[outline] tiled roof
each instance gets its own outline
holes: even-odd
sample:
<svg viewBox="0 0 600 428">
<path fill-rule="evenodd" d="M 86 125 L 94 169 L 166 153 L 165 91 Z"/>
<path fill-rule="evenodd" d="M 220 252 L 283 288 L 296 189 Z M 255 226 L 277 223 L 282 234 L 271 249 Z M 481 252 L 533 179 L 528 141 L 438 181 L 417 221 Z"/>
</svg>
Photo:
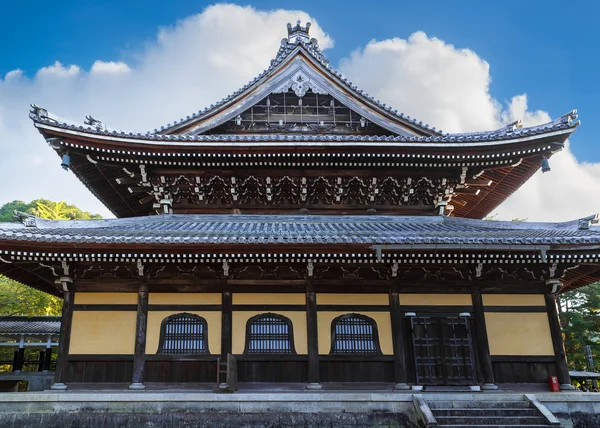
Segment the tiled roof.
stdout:
<svg viewBox="0 0 600 428">
<path fill-rule="evenodd" d="M 191 144 L 196 143 L 209 143 L 232 142 L 248 143 L 257 142 L 269 144 L 276 142 L 343 142 L 347 143 L 358 142 L 409 143 L 472 143 L 522 139 L 558 131 L 574 131 L 576 127 L 580 125 L 576 110 L 571 111 L 548 123 L 536 126 L 519 128 L 515 127 L 506 127 L 496 130 L 480 132 L 438 135 L 434 136 L 409 136 L 401 135 L 379 136 L 349 135 L 333 135 L 329 134 L 317 135 L 301 135 L 279 134 L 251 135 L 224 134 L 206 135 L 178 135 L 132 132 L 99 128 L 91 126 L 64 122 L 45 113 L 40 113 L 41 109 L 34 109 L 30 114 L 30 118 L 36 123 L 71 131 L 129 140 L 133 143 L 137 140 L 150 141 L 178 142 Z"/>
<path fill-rule="evenodd" d="M 60 317 L 46 316 L 48 317 L 35 317 L 12 316 L 8 317 L 0 317 L 0 335 L 59 335 L 61 323 Z"/>
<path fill-rule="evenodd" d="M 589 226 L 590 219 L 579 220 L 563 223 L 536 223 L 502 222 L 435 216 L 429 217 L 405 216 L 345 216 L 279 215 L 163 215 L 137 218 L 82 221 L 53 221 L 31 218 L 24 219 L 28 225 L 0 223 L 0 249 L 4 240 L 56 243 L 127 244 L 360 244 L 404 244 L 411 245 L 434 244 L 469 245 L 568 245 L 578 244 L 600 245 L 600 230 Z"/>
</svg>

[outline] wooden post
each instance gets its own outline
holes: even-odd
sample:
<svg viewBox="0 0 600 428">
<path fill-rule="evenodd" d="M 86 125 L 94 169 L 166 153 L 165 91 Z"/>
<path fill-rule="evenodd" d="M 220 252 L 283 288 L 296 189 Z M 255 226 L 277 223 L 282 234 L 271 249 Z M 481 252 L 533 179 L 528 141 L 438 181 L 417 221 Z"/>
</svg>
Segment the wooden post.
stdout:
<svg viewBox="0 0 600 428">
<path fill-rule="evenodd" d="M 571 381 L 568 369 L 562 334 L 558 314 L 555 295 L 551 293 L 545 293 L 545 299 L 554 352 L 556 361 L 557 375 L 561 390 L 572 390 L 575 388 L 571 385 Z"/>
<path fill-rule="evenodd" d="M 485 390 L 494 390 L 498 388 L 494 381 L 494 377 L 489 345 L 488 337 L 483 304 L 481 292 L 479 288 L 473 286 L 472 291 L 472 298 L 475 326 L 475 334 L 480 364 L 484 381 L 484 384 L 481 388 Z"/>
<path fill-rule="evenodd" d="M 44 356 L 45 358 L 43 372 L 47 372 L 51 370 L 52 356 L 52 352 L 53 352 L 51 347 L 47 347 L 45 351 L 45 355 Z"/>
<path fill-rule="evenodd" d="M 227 354 L 232 353 L 232 294 L 227 284 L 225 284 L 222 293 L 222 327 L 221 350 L 221 361 L 227 361 Z"/>
<path fill-rule="evenodd" d="M 145 385 L 143 384 L 145 360 L 146 337 L 148 310 L 148 284 L 142 283 L 139 288 L 138 294 L 135 343 L 133 364 L 132 377 L 132 382 L 128 389 L 137 390 L 141 390 L 145 389 Z"/>
<path fill-rule="evenodd" d="M 394 372 L 395 390 L 406 390 L 411 388 L 407 383 L 407 372 L 404 349 L 405 349 L 405 344 L 403 327 L 402 322 L 402 316 L 399 305 L 399 294 L 395 285 L 391 285 L 389 292 L 389 299 L 393 346 L 394 358 Z"/>
<path fill-rule="evenodd" d="M 73 313 L 73 303 L 75 292 L 70 290 L 63 291 L 63 305 L 61 323 L 60 336 L 56 364 L 54 384 L 51 385 L 51 389 L 56 390 L 64 390 L 68 388 L 65 383 L 66 379 L 71 332 Z"/>
<path fill-rule="evenodd" d="M 307 284 L 306 293 L 306 307 L 307 329 L 308 363 L 308 383 L 306 387 L 307 390 L 318 390 L 322 389 L 322 385 L 320 383 L 319 362 L 318 345 L 318 332 L 317 309 L 316 293 L 312 280 L 309 279 Z"/>
</svg>

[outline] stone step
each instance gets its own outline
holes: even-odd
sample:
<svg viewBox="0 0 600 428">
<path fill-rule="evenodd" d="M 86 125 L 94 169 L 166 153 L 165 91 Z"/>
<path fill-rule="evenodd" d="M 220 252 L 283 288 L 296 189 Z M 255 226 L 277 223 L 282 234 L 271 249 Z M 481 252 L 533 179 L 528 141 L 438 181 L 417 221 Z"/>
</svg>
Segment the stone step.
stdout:
<svg viewBox="0 0 600 428">
<path fill-rule="evenodd" d="M 447 409 L 454 408 L 497 408 L 495 409 L 504 408 L 531 408 L 529 401 L 494 401 L 490 400 L 482 401 L 458 400 L 454 401 L 432 401 L 426 400 L 431 410 L 439 408 Z"/>
<path fill-rule="evenodd" d="M 480 428 L 523 428 L 523 425 L 499 425 L 495 424 L 487 425 L 475 425 L 454 424 L 450 425 L 438 425 L 438 428 L 471 428 L 475 427 Z M 536 425 L 527 425 L 526 428 L 548 428 L 551 426 L 544 424 L 540 424 Z"/>
<path fill-rule="evenodd" d="M 443 408 L 437 408 L 435 409 L 431 409 L 435 417 L 442 416 L 483 416 L 487 417 L 498 416 L 514 416 L 518 417 L 525 416 L 538 416 L 540 415 L 537 409 L 531 408 Z"/>
<path fill-rule="evenodd" d="M 490 417 L 482 416 L 475 416 L 471 417 L 465 416 L 443 416 L 435 417 L 439 425 L 460 425 L 475 426 L 490 425 L 507 426 L 505 425 L 516 426 L 545 425 L 546 420 L 543 416 L 526 416 L 522 417 L 504 416 L 494 416 Z"/>
</svg>

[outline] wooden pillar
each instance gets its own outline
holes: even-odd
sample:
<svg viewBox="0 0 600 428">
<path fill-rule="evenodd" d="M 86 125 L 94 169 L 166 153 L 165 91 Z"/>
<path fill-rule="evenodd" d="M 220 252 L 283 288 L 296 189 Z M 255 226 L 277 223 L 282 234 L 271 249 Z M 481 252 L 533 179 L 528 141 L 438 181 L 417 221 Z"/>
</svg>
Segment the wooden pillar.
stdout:
<svg viewBox="0 0 600 428">
<path fill-rule="evenodd" d="M 323 387 L 320 383 L 318 341 L 318 329 L 316 293 L 314 285 L 309 278 L 307 285 L 306 292 L 306 308 L 307 330 L 308 362 L 308 383 L 305 389 L 312 390 L 319 390 Z"/>
<path fill-rule="evenodd" d="M 47 347 L 45 353 L 44 357 L 45 357 L 43 372 L 47 372 L 51 370 L 52 356 L 53 351 L 51 347 Z"/>
<path fill-rule="evenodd" d="M 551 293 L 545 293 L 545 299 L 554 352 L 556 361 L 557 375 L 561 390 L 572 390 L 575 388 L 571 385 L 571 381 L 566 360 L 566 354 L 563 341 L 562 332 L 559 321 L 555 295 Z"/>
<path fill-rule="evenodd" d="M 411 388 L 407 383 L 407 370 L 404 350 L 405 346 L 404 334 L 402 322 L 402 316 L 399 304 L 399 294 L 396 285 L 391 285 L 389 292 L 389 299 L 393 346 L 394 358 L 394 374 L 395 390 L 406 390 Z"/>
<path fill-rule="evenodd" d="M 221 357 L 222 361 L 226 361 L 227 355 L 232 352 L 232 293 L 226 281 L 223 285 L 222 296 L 222 324 L 221 347 Z"/>
<path fill-rule="evenodd" d="M 137 313 L 136 322 L 136 331 L 132 376 L 132 382 L 128 389 L 137 390 L 145 389 L 145 385 L 143 384 L 144 376 L 146 337 L 148 310 L 148 284 L 142 283 L 138 291 Z"/>
<path fill-rule="evenodd" d="M 45 363 L 45 351 L 44 349 L 40 349 L 39 351 L 38 358 L 38 372 L 43 372 Z"/>
<path fill-rule="evenodd" d="M 472 291 L 472 299 L 474 315 L 475 335 L 477 346 L 480 365 L 484 381 L 483 390 L 493 390 L 498 388 L 494 382 L 494 377 L 489 345 L 488 337 L 483 304 L 481 292 L 479 288 L 473 286 Z"/>
<path fill-rule="evenodd" d="M 56 363 L 54 384 L 50 386 L 52 390 L 64 390 L 68 388 L 65 384 L 66 379 L 70 342 L 73 312 L 73 303 L 75 292 L 70 290 L 69 290 L 63 292 L 63 303 L 60 334 L 59 339 L 58 353 Z"/>
</svg>

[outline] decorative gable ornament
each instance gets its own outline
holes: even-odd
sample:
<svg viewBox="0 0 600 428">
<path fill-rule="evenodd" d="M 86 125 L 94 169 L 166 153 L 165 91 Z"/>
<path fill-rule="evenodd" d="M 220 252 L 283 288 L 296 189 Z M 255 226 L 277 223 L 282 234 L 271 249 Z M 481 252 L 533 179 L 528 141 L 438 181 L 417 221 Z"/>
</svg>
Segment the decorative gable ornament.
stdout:
<svg viewBox="0 0 600 428">
<path fill-rule="evenodd" d="M 301 98 L 305 95 L 310 88 L 314 93 L 327 95 L 328 93 L 327 89 L 317 83 L 301 70 L 299 70 L 288 80 L 287 80 L 274 91 L 274 93 L 280 93 L 287 92 L 291 88 L 298 97 Z"/>
</svg>

